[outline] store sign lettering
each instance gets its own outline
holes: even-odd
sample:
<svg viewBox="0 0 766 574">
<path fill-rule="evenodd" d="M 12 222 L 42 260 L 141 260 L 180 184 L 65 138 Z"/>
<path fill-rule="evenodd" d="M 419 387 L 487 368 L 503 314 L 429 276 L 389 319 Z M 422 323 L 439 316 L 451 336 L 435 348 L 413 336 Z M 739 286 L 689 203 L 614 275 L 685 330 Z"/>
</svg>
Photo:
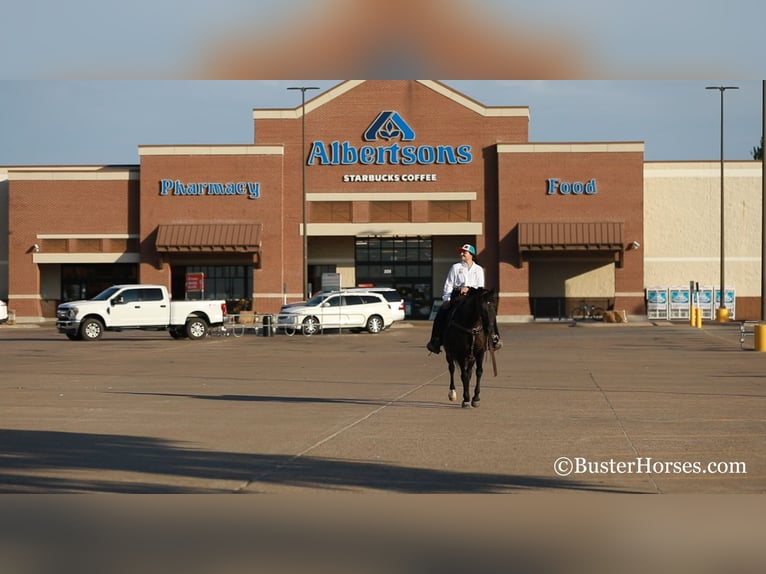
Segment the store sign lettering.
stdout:
<svg viewBox="0 0 766 574">
<path fill-rule="evenodd" d="M 584 195 L 595 195 L 597 192 L 597 186 L 596 179 L 594 178 L 586 182 L 569 182 L 554 178 L 547 179 L 547 195 Z"/>
<path fill-rule="evenodd" d="M 380 183 L 417 182 L 437 182 L 437 174 L 433 173 L 409 173 L 407 174 L 344 174 L 342 181 L 345 183 L 365 183 L 369 182 Z"/>
<path fill-rule="evenodd" d="M 239 196 L 245 196 L 249 199 L 256 199 L 260 198 L 260 182 L 229 182 L 225 183 L 213 182 L 185 183 L 179 180 L 163 179 L 160 182 L 160 191 L 159 195 L 164 196 Z"/>
<path fill-rule="evenodd" d="M 348 141 L 333 141 L 328 144 L 323 141 L 313 141 L 307 159 L 307 165 L 435 165 L 456 165 L 472 163 L 472 147 L 466 144 L 457 146 L 441 145 L 401 145 L 415 140 L 415 132 L 397 111 L 382 111 L 364 132 L 363 139 L 370 142 L 382 140 L 389 142 L 395 139 L 400 141 L 384 145 L 370 145 L 356 146 Z"/>
</svg>

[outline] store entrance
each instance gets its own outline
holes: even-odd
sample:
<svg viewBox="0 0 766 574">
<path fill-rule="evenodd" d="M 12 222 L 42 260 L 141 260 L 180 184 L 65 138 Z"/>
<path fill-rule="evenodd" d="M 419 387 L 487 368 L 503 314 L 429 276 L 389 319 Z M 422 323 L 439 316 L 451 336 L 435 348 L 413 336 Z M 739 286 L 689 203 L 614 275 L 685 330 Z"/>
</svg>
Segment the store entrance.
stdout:
<svg viewBox="0 0 766 574">
<path fill-rule="evenodd" d="M 393 287 L 401 293 L 405 301 L 405 317 L 409 319 L 429 319 L 432 303 L 432 242 L 431 238 L 405 237 L 403 238 L 357 238 L 355 243 L 356 281 L 359 286 Z"/>
</svg>

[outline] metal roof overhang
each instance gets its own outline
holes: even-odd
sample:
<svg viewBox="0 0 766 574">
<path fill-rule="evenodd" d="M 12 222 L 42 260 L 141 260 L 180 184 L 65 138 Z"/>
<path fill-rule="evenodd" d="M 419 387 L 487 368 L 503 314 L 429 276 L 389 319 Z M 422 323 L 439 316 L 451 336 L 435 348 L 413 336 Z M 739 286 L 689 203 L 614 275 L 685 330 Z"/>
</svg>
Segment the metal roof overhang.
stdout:
<svg viewBox="0 0 766 574">
<path fill-rule="evenodd" d="M 195 224 L 167 224 L 158 226 L 155 244 L 156 251 L 164 256 L 188 254 L 232 254 L 251 255 L 254 263 L 260 267 L 261 245 L 260 237 L 262 225 L 258 223 L 242 224 L 227 224 L 215 223 L 205 224 L 197 223 Z"/>
<path fill-rule="evenodd" d="M 518 239 L 519 251 L 522 256 L 528 258 L 531 253 L 572 252 L 588 253 L 593 252 L 605 252 L 612 253 L 619 267 L 622 267 L 625 246 L 623 229 L 625 225 L 621 222 L 525 222 L 518 224 Z"/>
</svg>

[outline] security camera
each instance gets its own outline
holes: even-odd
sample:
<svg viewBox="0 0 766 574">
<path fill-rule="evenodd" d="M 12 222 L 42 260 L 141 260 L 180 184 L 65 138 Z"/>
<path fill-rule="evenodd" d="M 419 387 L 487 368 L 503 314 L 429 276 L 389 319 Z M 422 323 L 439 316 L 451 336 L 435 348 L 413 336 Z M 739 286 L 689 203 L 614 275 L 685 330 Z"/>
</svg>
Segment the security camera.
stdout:
<svg viewBox="0 0 766 574">
<path fill-rule="evenodd" d="M 630 245 L 631 249 L 637 249 L 641 246 L 639 242 L 634 240 Z"/>
<path fill-rule="evenodd" d="M 32 251 L 36 253 L 40 251 L 40 247 L 39 244 L 34 244 L 32 247 Z"/>
</svg>

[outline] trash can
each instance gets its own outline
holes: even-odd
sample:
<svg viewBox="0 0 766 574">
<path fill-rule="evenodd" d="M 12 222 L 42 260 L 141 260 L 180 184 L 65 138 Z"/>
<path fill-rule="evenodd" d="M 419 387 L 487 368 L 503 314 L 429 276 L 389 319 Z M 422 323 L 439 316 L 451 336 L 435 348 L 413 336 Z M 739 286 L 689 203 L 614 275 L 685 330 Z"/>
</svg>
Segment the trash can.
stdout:
<svg viewBox="0 0 766 574">
<path fill-rule="evenodd" d="M 267 314 L 263 316 L 263 324 L 262 335 L 265 337 L 270 337 L 274 336 L 274 329 L 272 321 L 272 315 Z"/>
</svg>

